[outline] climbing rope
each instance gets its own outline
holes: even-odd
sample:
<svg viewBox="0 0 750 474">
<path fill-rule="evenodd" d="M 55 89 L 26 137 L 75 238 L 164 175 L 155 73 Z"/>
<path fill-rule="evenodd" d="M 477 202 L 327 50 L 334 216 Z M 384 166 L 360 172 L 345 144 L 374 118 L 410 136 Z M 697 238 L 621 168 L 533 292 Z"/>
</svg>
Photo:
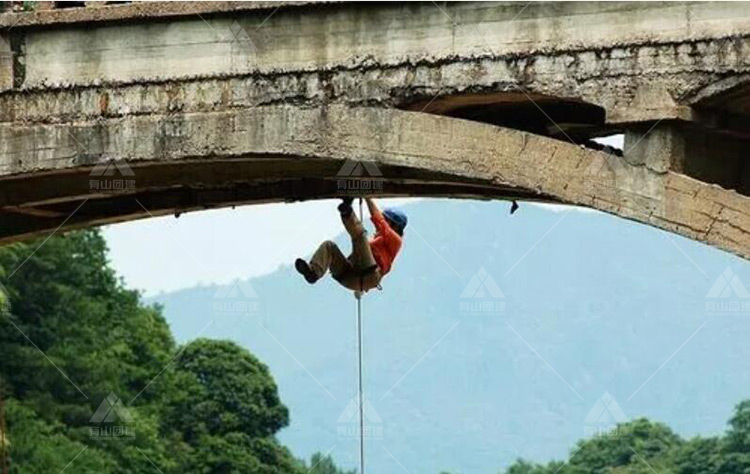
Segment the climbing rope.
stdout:
<svg viewBox="0 0 750 474">
<path fill-rule="evenodd" d="M 362 314 L 363 276 L 360 276 L 360 291 L 355 293 L 357 312 L 358 351 L 358 389 L 359 423 L 359 439 L 360 443 L 359 450 L 360 474 L 365 474 L 364 463 L 364 402 L 363 379 L 363 339 Z M 363 222 L 363 211 L 362 198 L 359 198 L 359 206 L 360 222 Z"/>
</svg>

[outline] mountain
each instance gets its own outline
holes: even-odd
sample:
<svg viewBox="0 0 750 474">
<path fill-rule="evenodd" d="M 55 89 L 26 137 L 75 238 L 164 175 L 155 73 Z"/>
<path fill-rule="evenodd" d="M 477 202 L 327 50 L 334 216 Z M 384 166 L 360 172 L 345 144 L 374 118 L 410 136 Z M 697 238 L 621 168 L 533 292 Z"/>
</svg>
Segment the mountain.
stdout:
<svg viewBox="0 0 750 474">
<path fill-rule="evenodd" d="M 665 232 L 598 212 L 570 208 L 523 204 L 515 216 L 508 216 L 508 203 L 425 199 L 405 207 L 410 219 L 402 253 L 380 292 L 374 291 L 364 297 L 364 350 L 368 424 L 377 428 L 367 443 L 367 462 L 373 472 L 400 472 L 399 463 L 411 473 L 460 472 L 464 474 L 496 472 L 519 457 L 542 461 L 567 458 L 571 444 L 584 436 L 590 413 L 613 399 L 626 417 L 644 416 L 667 423 L 682 435 L 720 433 L 737 402 L 750 396 L 750 371 L 745 370 L 750 354 L 750 309 L 719 316 L 706 307 L 709 301 L 740 301 L 735 297 L 713 299 L 706 296 L 727 268 L 750 285 L 750 264 L 734 256 Z M 150 298 L 161 305 L 177 338 L 184 343 L 200 336 L 233 339 L 268 363 L 293 421 L 280 438 L 300 457 L 327 450 L 341 467 L 357 467 L 357 441 L 348 437 L 348 406 L 357 393 L 355 298 L 329 279 L 310 287 L 289 264 L 270 275 L 237 283 L 237 288 L 195 287 Z M 603 424 L 610 409 L 597 418 Z"/>
</svg>

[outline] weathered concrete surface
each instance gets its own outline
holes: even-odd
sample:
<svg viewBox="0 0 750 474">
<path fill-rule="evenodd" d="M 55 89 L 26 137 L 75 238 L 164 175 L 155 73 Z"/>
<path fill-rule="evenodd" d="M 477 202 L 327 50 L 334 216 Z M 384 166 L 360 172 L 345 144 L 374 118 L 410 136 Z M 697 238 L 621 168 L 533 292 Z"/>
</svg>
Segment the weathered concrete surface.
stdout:
<svg viewBox="0 0 750 474">
<path fill-rule="evenodd" d="M 275 5 L 229 7 L 224 3 L 215 7 L 195 6 L 203 14 L 190 16 L 187 7 L 170 7 L 159 15 L 155 6 L 148 21 L 132 6 L 135 23 L 121 23 L 129 7 L 105 7 L 95 10 L 112 12 L 109 22 L 105 13 L 79 13 L 97 23 L 72 23 L 52 29 L 21 21 L 7 35 L 8 43 L 15 46 L 13 66 L 5 64 L 5 76 L 12 76 L 16 87 L 31 88 L 162 83 L 190 88 L 186 80 L 251 76 L 262 96 L 342 101 L 358 105 L 380 103 L 421 108 L 436 96 L 426 111 L 446 111 L 461 104 L 454 96 L 499 94 L 490 101 L 503 102 L 507 93 L 520 94 L 519 86 L 528 94 L 584 101 L 607 109 L 606 120 L 612 124 L 668 118 L 691 119 L 690 99 L 717 81 L 750 75 L 750 5 L 746 3 L 572 2 L 546 3 L 461 3 L 441 4 L 411 3 L 288 5 L 268 18 Z M 39 12 L 36 22 L 43 25 L 46 12 Z M 173 22 L 157 21 L 171 16 Z"/>
<path fill-rule="evenodd" d="M 89 200 L 65 223 L 67 228 L 148 216 L 131 195 L 90 194 L 91 167 L 103 154 L 126 159 L 134 173 L 135 189 L 144 207 L 153 215 L 246 202 L 269 202 L 294 198 L 336 196 L 337 174 L 344 160 L 354 158 L 375 162 L 383 174 L 385 195 L 395 195 L 455 193 L 467 197 L 526 197 L 588 206 L 684 235 L 750 258 L 750 198 L 670 171 L 656 172 L 647 167 L 627 164 L 624 160 L 553 139 L 460 119 L 386 109 L 335 107 L 311 109 L 281 105 L 199 114 L 133 117 L 75 124 L 72 137 L 65 125 L 0 126 L 3 186 L 0 203 L 25 214 L 25 234 L 53 228 L 88 196 Z M 18 230 L 1 225 L 5 241 L 18 237 Z M 214 193 L 214 201 L 190 198 L 199 192 Z M 56 186 L 33 186 L 35 180 Z M 21 219 L 14 215 L 9 222 L 18 225 Z M 243 186 L 254 187 L 252 191 L 236 191 Z"/>
<path fill-rule="evenodd" d="M 171 20 L 181 17 L 199 15 L 208 15 L 218 13 L 232 13 L 244 11 L 265 11 L 269 13 L 281 7 L 297 7 L 305 5 L 319 4 L 319 1 L 206 1 L 184 2 L 145 2 L 110 4 L 91 2 L 84 8 L 37 9 L 21 13 L 11 14 L 0 14 L 0 28 L 17 28 L 45 26 L 58 26 L 70 24 L 80 24 L 109 23 L 127 21 L 137 19 L 164 20 Z"/>
<path fill-rule="evenodd" d="M 0 170 L 0 243 L 63 226 L 67 228 L 237 204 L 337 196 L 337 175 L 345 159 L 373 159 L 382 170 L 386 195 L 404 195 L 534 199 L 583 205 L 661 227 L 750 258 L 750 168 L 745 152 L 750 144 L 750 13 L 749 3 L 631 3 L 627 2 L 501 3 L 253 4 L 223 2 L 212 4 L 147 4 L 0 16 Z M 105 193 L 91 189 L 91 168 L 105 156 L 127 161 L 135 173 L 131 192 Z M 627 134 L 623 159 L 571 144 L 616 131 Z"/>
<path fill-rule="evenodd" d="M 668 121 L 663 121 L 653 125 L 646 125 L 626 130 L 624 147 L 627 152 L 624 157 L 632 164 L 643 165 L 657 172 L 672 171 L 688 175 L 701 181 L 714 183 L 728 189 L 733 189 L 744 195 L 750 195 L 750 161 L 748 157 L 748 140 L 729 135 L 724 135 L 697 127 Z"/>
</svg>

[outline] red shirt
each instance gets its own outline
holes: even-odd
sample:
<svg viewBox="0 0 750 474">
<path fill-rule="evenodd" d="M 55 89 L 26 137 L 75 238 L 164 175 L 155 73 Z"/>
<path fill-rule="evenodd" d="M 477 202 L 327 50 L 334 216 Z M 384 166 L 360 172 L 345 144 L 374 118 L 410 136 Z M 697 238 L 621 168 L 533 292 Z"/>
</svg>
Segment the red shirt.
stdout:
<svg viewBox="0 0 750 474">
<path fill-rule="evenodd" d="M 370 241 L 370 246 L 375 260 L 383 276 L 390 271 L 392 264 L 402 245 L 402 239 L 396 231 L 392 229 L 380 211 L 375 214 L 371 215 L 371 219 L 376 229 L 375 237 Z"/>
</svg>

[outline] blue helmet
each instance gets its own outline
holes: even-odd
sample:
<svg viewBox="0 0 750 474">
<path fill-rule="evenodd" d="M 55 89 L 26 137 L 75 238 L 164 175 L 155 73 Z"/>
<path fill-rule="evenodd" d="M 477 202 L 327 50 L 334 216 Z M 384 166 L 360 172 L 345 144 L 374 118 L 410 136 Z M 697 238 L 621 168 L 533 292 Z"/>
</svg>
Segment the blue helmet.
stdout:
<svg viewBox="0 0 750 474">
<path fill-rule="evenodd" d="M 408 223 L 408 219 L 405 213 L 399 209 L 393 208 L 386 208 L 383 212 L 384 217 L 389 221 L 391 225 L 399 234 L 403 234 L 403 232 Z"/>
</svg>

